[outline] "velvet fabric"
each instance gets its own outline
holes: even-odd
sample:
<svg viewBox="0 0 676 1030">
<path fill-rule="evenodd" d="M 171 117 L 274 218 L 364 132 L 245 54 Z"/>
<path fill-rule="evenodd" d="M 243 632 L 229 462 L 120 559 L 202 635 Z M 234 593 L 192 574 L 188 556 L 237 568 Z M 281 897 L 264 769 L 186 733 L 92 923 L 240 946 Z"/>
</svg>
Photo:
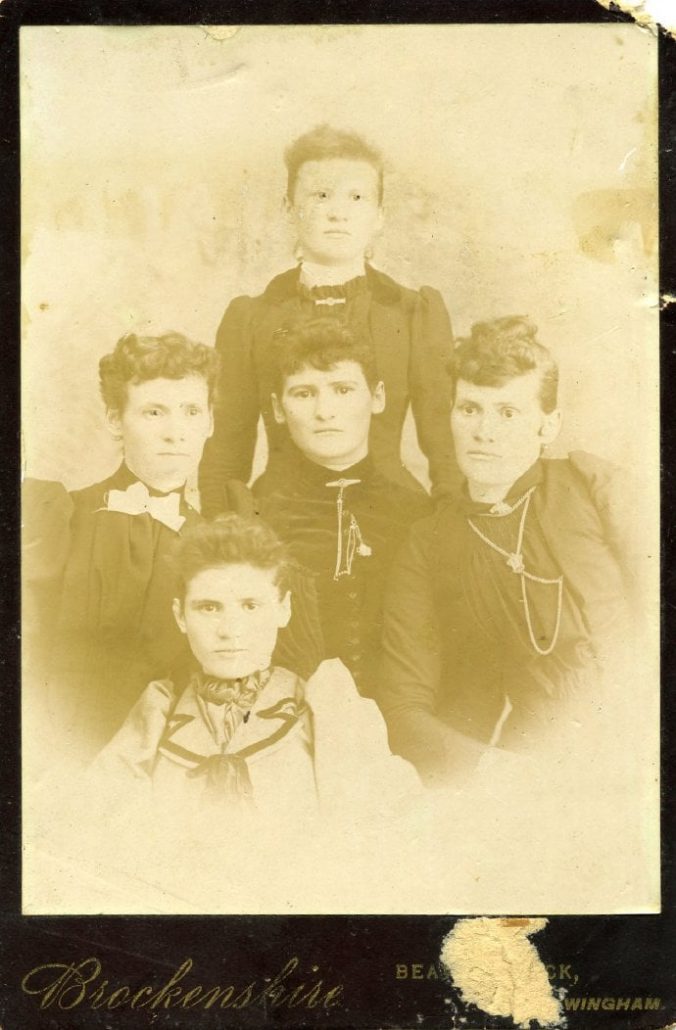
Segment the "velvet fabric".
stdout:
<svg viewBox="0 0 676 1030">
<path fill-rule="evenodd" d="M 316 585 L 326 658 L 340 658 L 350 671 L 360 691 L 373 697 L 381 637 L 383 594 L 387 574 L 395 554 L 413 522 L 431 511 L 431 503 L 425 495 L 388 481 L 368 457 L 347 469 L 337 472 L 311 462 L 295 448 L 289 463 L 290 473 L 282 485 L 273 473 L 264 475 L 254 487 L 257 510 L 288 546 L 292 555 L 312 576 Z M 342 518 L 338 511 L 339 493 L 342 504 Z"/>
</svg>

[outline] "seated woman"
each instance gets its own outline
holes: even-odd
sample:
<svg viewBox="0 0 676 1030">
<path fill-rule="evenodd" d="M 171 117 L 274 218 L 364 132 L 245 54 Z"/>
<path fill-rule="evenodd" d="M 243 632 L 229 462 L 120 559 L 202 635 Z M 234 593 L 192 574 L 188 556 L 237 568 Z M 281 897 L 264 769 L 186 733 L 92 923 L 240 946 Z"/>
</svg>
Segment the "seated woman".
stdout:
<svg viewBox="0 0 676 1030">
<path fill-rule="evenodd" d="M 230 514 L 190 529 L 183 535 L 175 555 L 179 584 L 172 608 L 179 630 L 186 635 L 192 656 L 191 667 L 169 679 L 149 683 L 120 730 L 92 765 L 92 776 L 126 804 L 146 791 L 154 810 L 164 807 L 172 820 L 183 823 L 193 813 L 216 806 L 230 814 L 256 812 L 287 821 L 291 816 L 342 810 L 352 813 L 370 803 L 375 811 L 417 786 L 414 770 L 388 752 L 384 722 L 374 702 L 360 698 L 348 672 L 339 661 L 324 662 L 308 682 L 272 661 L 278 633 L 289 622 L 293 600 L 289 588 L 289 561 L 282 544 L 263 522 Z"/>
<path fill-rule="evenodd" d="M 432 509 L 427 497 L 387 478 L 375 465 L 368 446 L 373 418 L 386 408 L 385 390 L 375 365 L 375 356 L 366 335 L 329 317 L 301 323 L 290 331 L 276 353 L 275 395 L 271 398 L 276 420 L 288 430 L 287 454 L 290 476 L 281 484 L 274 474 L 264 473 L 253 487 L 259 514 L 267 521 L 310 575 L 316 586 L 326 657 L 339 658 L 349 670 L 362 694 L 374 696 L 382 627 L 382 597 L 388 569 L 411 524 Z"/>
<path fill-rule="evenodd" d="M 471 766 L 489 746 L 526 751 L 564 738 L 563 728 L 609 713 L 600 703 L 600 663 L 609 656 L 617 658 L 627 637 L 628 601 L 637 590 L 636 574 L 645 563 L 629 534 L 624 510 L 631 498 L 615 468 L 588 453 L 574 452 L 565 460 L 542 459 L 541 451 L 559 432 L 560 413 L 557 407 L 558 369 L 549 351 L 537 341 L 535 328 L 524 318 L 512 317 L 474 326 L 471 337 L 457 348 L 452 366 L 454 396 L 451 423 L 457 459 L 465 478 L 464 494 L 416 525 L 394 565 L 385 600 L 384 649 L 379 700 L 388 724 L 393 749 L 413 762 L 430 783 L 447 781 Z"/>
<path fill-rule="evenodd" d="M 199 520 L 199 514 L 183 495 L 187 480 L 196 473 L 206 439 L 212 432 L 212 406 L 218 358 L 210 347 L 192 342 L 176 332 L 157 337 L 128 335 L 119 340 L 114 351 L 100 360 L 100 384 L 110 430 L 121 443 L 123 460 L 115 473 L 103 481 L 70 493 L 61 484 L 27 480 L 24 491 L 24 601 L 32 682 L 46 684 L 49 691 L 30 700 L 46 711 L 57 740 L 84 756 L 94 754 L 118 727 L 149 678 L 180 652 L 184 644 L 167 610 L 174 592 L 167 558 L 184 528 Z"/>
</svg>

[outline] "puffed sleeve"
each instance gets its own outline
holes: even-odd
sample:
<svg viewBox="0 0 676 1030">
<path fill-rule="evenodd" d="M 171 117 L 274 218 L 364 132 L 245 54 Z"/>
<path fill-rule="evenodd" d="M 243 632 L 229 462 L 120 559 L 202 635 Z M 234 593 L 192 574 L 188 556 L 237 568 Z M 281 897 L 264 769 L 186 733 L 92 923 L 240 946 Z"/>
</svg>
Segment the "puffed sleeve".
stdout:
<svg viewBox="0 0 676 1030">
<path fill-rule="evenodd" d="M 481 752 L 469 739 L 452 729 L 436 715 L 439 694 L 442 686 L 441 629 L 434 601 L 432 567 L 435 549 L 430 547 L 430 523 L 426 520 L 414 527 L 409 538 L 394 562 L 385 593 L 383 644 L 377 699 L 386 721 L 392 750 L 410 761 L 429 785 L 441 784 L 469 759 L 477 761 Z"/>
<path fill-rule="evenodd" d="M 450 426 L 451 383 L 447 367 L 453 351 L 453 337 L 450 319 L 441 294 L 431 287 L 421 287 L 412 316 L 409 373 L 409 391 L 419 444 L 428 461 L 433 497 L 437 498 L 454 490 L 461 479 L 455 458 Z"/>
<path fill-rule="evenodd" d="M 317 789 L 324 813 L 333 813 L 341 807 L 354 816 L 356 808 L 381 812 L 384 808 L 390 813 L 403 794 L 420 795 L 421 788 L 412 766 L 390 753 L 384 722 L 374 701 L 360 696 L 350 673 L 340 660 L 332 659 L 323 662 L 305 685 L 304 697 L 312 713 L 314 741 L 314 766 Z"/>
<path fill-rule="evenodd" d="M 25 479 L 22 488 L 22 574 L 24 593 L 23 602 L 24 606 L 23 619 L 25 628 L 41 639 L 58 604 L 63 573 L 70 549 L 73 503 L 70 495 L 60 482 Z"/>
<path fill-rule="evenodd" d="M 70 538 L 70 524 L 73 512 L 73 501 L 65 488 L 60 482 L 25 479 L 22 489 L 22 570 L 25 583 L 38 582 L 58 576 L 63 569 L 68 554 Z"/>
<path fill-rule="evenodd" d="M 635 608 L 642 609 L 650 591 L 649 570 L 656 556 L 650 544 L 651 535 L 650 527 L 642 525 L 646 516 L 651 516 L 650 506 L 639 504 L 640 494 L 637 484 L 625 470 L 597 456 L 581 451 L 574 451 L 569 454 L 570 463 L 576 473 L 584 480 L 603 527 L 605 541 L 610 548 L 622 572 L 623 579 L 630 599 Z"/>
<path fill-rule="evenodd" d="M 170 680 L 152 681 L 131 709 L 122 726 L 94 760 L 88 770 L 88 774 L 92 780 L 107 780 L 113 789 L 121 789 L 125 782 L 149 780 L 152 776 L 160 740 L 177 699 L 176 688 Z"/>
<path fill-rule="evenodd" d="M 153 777 L 160 740 L 178 698 L 176 687 L 170 679 L 150 682 L 130 711 L 122 726 L 86 769 L 82 777 L 82 786 L 91 806 L 99 813 L 104 813 L 110 839 L 109 846 L 117 847 L 131 828 L 137 837 L 139 826 L 148 826 L 153 817 L 154 792 Z"/>
<path fill-rule="evenodd" d="M 227 308 L 217 333 L 216 348 L 220 356 L 220 374 L 214 413 L 214 433 L 207 442 L 199 472 L 199 484 L 202 512 L 207 517 L 212 517 L 225 509 L 224 485 L 229 478 L 248 482 L 251 475 L 260 411 L 258 385 L 253 362 L 251 321 L 255 302 L 251 297 L 242 296 L 234 299 Z"/>
</svg>

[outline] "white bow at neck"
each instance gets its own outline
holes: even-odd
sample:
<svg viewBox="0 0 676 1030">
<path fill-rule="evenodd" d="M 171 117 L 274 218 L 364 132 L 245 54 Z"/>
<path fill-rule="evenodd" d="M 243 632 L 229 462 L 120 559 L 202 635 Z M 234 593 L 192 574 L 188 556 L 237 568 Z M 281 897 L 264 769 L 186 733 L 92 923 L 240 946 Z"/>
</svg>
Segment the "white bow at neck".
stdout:
<svg viewBox="0 0 676 1030">
<path fill-rule="evenodd" d="M 165 495 L 151 495 L 147 486 L 138 480 L 124 490 L 111 489 L 107 494 L 105 508 L 98 510 L 104 510 L 132 515 L 148 514 L 157 521 L 176 532 L 180 530 L 186 519 L 180 512 L 181 495 L 177 490 Z"/>
</svg>

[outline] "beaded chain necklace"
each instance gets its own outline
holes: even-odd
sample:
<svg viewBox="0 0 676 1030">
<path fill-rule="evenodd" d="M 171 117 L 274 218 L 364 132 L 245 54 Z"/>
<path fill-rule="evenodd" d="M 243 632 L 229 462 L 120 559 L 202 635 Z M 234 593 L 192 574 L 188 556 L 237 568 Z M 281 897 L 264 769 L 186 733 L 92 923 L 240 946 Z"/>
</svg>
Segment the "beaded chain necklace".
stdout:
<svg viewBox="0 0 676 1030">
<path fill-rule="evenodd" d="M 505 550 L 484 534 L 468 516 L 469 526 L 483 542 L 506 559 L 506 563 L 520 578 L 521 591 L 527 628 L 531 645 L 538 655 L 545 656 L 551 654 L 558 640 L 561 620 L 563 592 L 563 575 L 553 579 L 543 578 L 527 571 L 524 564 L 522 549 L 527 515 L 531 498 L 536 486 L 533 486 L 511 506 L 505 502 L 498 502 L 491 511 L 482 514 L 482 517 L 504 517 L 511 514 L 521 506 L 522 510 L 517 536 L 516 549 L 513 553 Z M 534 634 L 526 585 L 527 580 L 541 584 L 557 586 L 557 608 L 555 625 L 550 644 L 545 649 L 539 646 Z"/>
</svg>

